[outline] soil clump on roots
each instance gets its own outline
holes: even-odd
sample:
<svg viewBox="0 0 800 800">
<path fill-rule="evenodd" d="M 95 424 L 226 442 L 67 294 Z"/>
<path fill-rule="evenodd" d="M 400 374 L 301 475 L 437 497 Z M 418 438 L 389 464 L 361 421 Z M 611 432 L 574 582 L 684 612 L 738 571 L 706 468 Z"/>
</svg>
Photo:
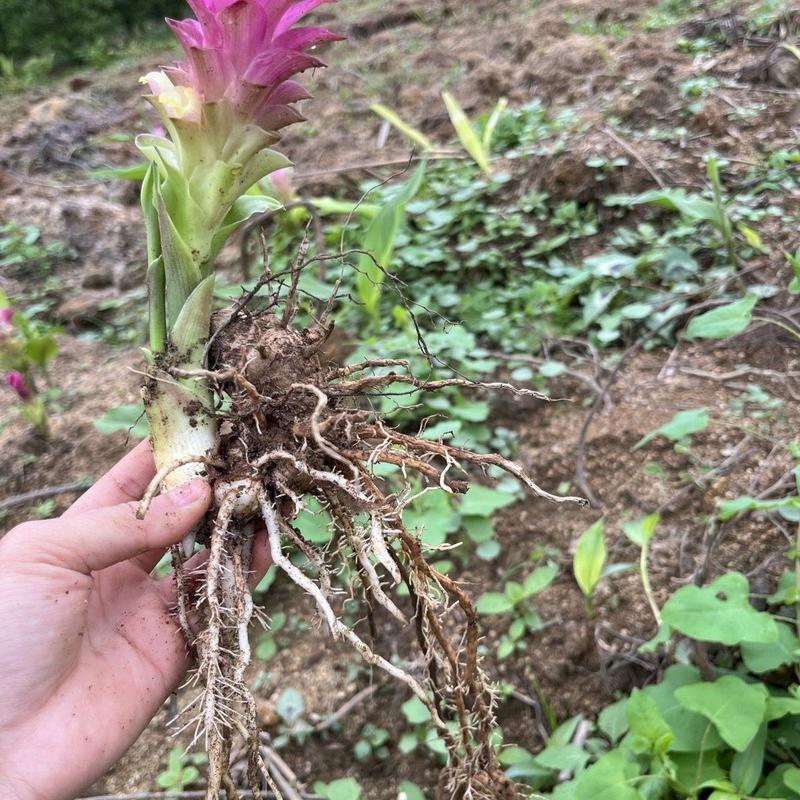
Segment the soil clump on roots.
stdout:
<svg viewBox="0 0 800 800">
<path fill-rule="evenodd" d="M 327 363 L 321 353 L 334 325 L 329 321 L 333 298 L 310 326 L 297 326 L 296 273 L 288 297 L 279 301 L 276 293 L 264 312 L 246 308 L 254 293 L 215 320 L 215 331 L 206 348 L 206 369 L 191 371 L 172 369 L 174 379 L 204 381 L 217 399 L 218 450 L 205 460 L 216 487 L 216 504 L 198 538 L 208 546 L 203 572 L 176 547 L 172 550 L 178 593 L 177 614 L 198 665 L 192 679 L 200 692 L 183 712 L 182 725 L 195 728 L 195 739 L 204 736 L 209 757 L 208 798 L 216 798 L 222 787 L 230 800 L 243 782 L 258 799 L 266 788 L 283 798 L 287 787 L 264 767 L 255 704 L 244 676 L 251 659 L 247 628 L 262 613 L 254 608 L 248 581 L 255 533 L 265 525 L 272 562 L 314 600 L 318 613 L 334 639 L 347 641 L 365 661 L 406 685 L 427 708 L 450 753 L 439 787 L 439 797 L 500 799 L 522 797 L 499 769 L 490 740 L 494 725 L 494 696 L 478 659 L 479 626 L 472 602 L 459 584 L 431 567 L 417 534 L 406 529 L 401 514 L 413 497 L 408 477 L 413 472 L 425 485 L 458 494 L 468 489 L 468 467 L 498 466 L 521 480 L 533 493 L 561 503 L 578 500 L 554 496 L 539 488 L 518 466 L 497 455 L 477 453 L 395 430 L 372 409 L 369 397 L 404 385 L 410 391 L 469 386 L 537 394 L 502 383 L 475 384 L 463 379 L 421 380 L 411 374 L 406 361 L 383 359 L 343 366 Z M 424 668 L 401 668 L 373 649 L 379 625 L 412 626 Z M 334 536 L 324 548 L 307 541 L 291 522 L 311 497 L 330 515 Z M 342 620 L 339 604 L 357 590 L 367 609 L 364 637 Z M 400 481 L 384 482 L 372 473 L 376 463 L 399 466 Z M 242 740 L 247 773 L 236 775 L 231 766 L 233 744 Z M 166 475 L 173 465 L 157 475 L 143 503 L 142 513 Z M 300 568 L 283 552 L 291 547 L 306 559 Z M 342 576 L 353 576 L 351 591 L 340 587 Z M 406 597 L 394 597 L 393 587 L 406 586 Z"/>
</svg>

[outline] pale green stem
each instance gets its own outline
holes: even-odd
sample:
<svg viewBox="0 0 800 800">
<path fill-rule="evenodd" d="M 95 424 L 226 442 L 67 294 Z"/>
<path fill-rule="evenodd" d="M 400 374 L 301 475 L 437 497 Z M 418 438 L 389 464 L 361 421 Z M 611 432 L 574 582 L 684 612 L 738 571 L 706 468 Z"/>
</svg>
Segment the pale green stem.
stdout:
<svg viewBox="0 0 800 800">
<path fill-rule="evenodd" d="M 648 561 L 649 541 L 646 541 L 641 548 L 640 553 L 640 560 L 639 567 L 642 585 L 647 600 L 657 624 L 660 626 L 662 622 L 661 614 L 653 593 L 648 570 Z"/>
</svg>

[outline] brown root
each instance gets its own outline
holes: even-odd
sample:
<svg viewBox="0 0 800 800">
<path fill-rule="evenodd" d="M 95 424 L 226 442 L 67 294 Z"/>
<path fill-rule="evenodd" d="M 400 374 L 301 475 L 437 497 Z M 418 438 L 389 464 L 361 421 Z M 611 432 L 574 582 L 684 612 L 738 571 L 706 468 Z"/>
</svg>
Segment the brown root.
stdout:
<svg viewBox="0 0 800 800">
<path fill-rule="evenodd" d="M 421 381 L 407 373 L 384 371 L 409 367 L 403 360 L 383 359 L 343 367 L 326 365 L 319 354 L 333 328 L 322 321 L 302 330 L 293 326 L 297 280 L 292 272 L 289 299 L 282 312 L 243 313 L 240 307 L 219 322 L 225 335 L 214 334 L 205 370 L 174 370 L 174 378 L 203 381 L 220 397 L 231 400 L 220 417 L 220 443 L 209 464 L 215 467 L 219 487 L 230 487 L 204 529 L 209 554 L 201 603 L 192 603 L 179 551 L 174 551 L 179 619 L 199 662 L 195 679 L 202 694 L 185 712 L 198 735 L 204 735 L 209 758 L 208 798 L 216 798 L 220 789 L 235 797 L 230 758 L 235 737 L 244 740 L 242 779 L 257 798 L 266 787 L 279 797 L 296 792 L 283 771 L 270 773 L 257 727 L 254 702 L 245 677 L 250 658 L 248 630 L 254 611 L 247 580 L 253 536 L 253 519 L 237 519 L 237 497 L 242 491 L 253 494 L 266 529 L 273 563 L 311 598 L 333 638 L 348 643 L 365 661 L 403 683 L 424 703 L 451 756 L 440 786 L 441 798 L 514 798 L 520 795 L 499 769 L 490 739 L 494 726 L 494 695 L 478 659 L 479 628 L 473 603 L 459 584 L 431 567 L 419 538 L 402 524 L 402 511 L 407 499 L 403 486 L 388 487 L 372 475 L 376 462 L 398 465 L 404 478 L 412 474 L 428 486 L 455 493 L 466 491 L 471 472 L 494 465 L 515 476 L 535 495 L 557 502 L 583 502 L 576 498 L 560 498 L 539 487 L 519 466 L 498 455 L 482 454 L 397 431 L 368 408 L 368 395 L 398 384 L 431 391 L 452 386 L 527 392 L 500 383 L 474 384 L 462 379 Z M 424 672 L 398 666 L 383 656 L 342 620 L 330 582 L 344 564 L 359 578 L 373 635 L 378 625 L 412 626 L 425 664 Z M 328 511 L 337 532 L 338 546 L 323 550 L 306 541 L 291 523 L 307 498 L 314 498 Z M 288 545 L 304 554 L 312 574 L 296 567 L 283 551 Z M 408 599 L 392 598 L 391 588 L 402 583 L 408 590 Z"/>
</svg>

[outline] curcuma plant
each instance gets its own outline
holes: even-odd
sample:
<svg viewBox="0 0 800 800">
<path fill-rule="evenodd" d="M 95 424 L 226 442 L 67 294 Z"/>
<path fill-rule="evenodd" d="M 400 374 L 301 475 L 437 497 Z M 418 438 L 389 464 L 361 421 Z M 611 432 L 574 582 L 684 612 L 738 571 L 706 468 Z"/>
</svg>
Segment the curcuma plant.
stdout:
<svg viewBox="0 0 800 800">
<path fill-rule="evenodd" d="M 426 381 L 411 374 L 408 362 L 391 358 L 331 365 L 320 353 L 332 330 L 340 283 L 308 328 L 297 324 L 301 270 L 320 259 L 335 259 L 345 269 L 350 255 L 375 259 L 363 251 L 308 257 L 308 241 L 300 243 L 298 257 L 286 272 L 273 275 L 267 264 L 257 286 L 228 311 L 214 312 L 214 261 L 224 242 L 254 213 L 279 207 L 277 201 L 248 191 L 263 177 L 288 165 L 288 160 L 272 149 L 282 128 L 303 118 L 293 105 L 309 95 L 291 77 L 323 63 L 305 50 L 339 38 L 325 29 L 293 25 L 325 0 L 189 0 L 197 19 L 170 22 L 186 54 L 186 61 L 144 77 L 168 136 L 142 135 L 136 142 L 150 163 L 141 191 L 148 239 L 150 346 L 143 394 L 158 471 L 138 510 L 142 516 L 156 493 L 200 475 L 214 486 L 215 507 L 183 548 L 173 548 L 178 619 L 197 661 L 198 697 L 188 705 L 185 724 L 204 737 L 209 760 L 207 797 L 216 799 L 221 788 L 236 797 L 229 764 L 234 735 L 243 737 L 248 751 L 247 788 L 258 799 L 265 785 L 278 797 L 280 792 L 261 757 L 254 702 L 245 678 L 250 659 L 248 628 L 254 612 L 248 581 L 256 528 L 264 525 L 273 564 L 313 600 L 332 637 L 350 645 L 367 662 L 399 680 L 425 707 L 450 756 L 441 789 L 448 798 L 514 797 L 516 791 L 499 769 L 492 741 L 494 700 L 478 659 L 479 634 L 476 611 L 461 586 L 432 567 L 421 539 L 403 525 L 403 512 L 422 481 L 451 493 L 467 491 L 468 466 L 505 469 L 535 494 L 555 502 L 582 502 L 543 491 L 520 467 L 497 455 L 475 453 L 437 440 L 397 431 L 373 409 L 375 395 L 466 387 L 539 395 L 501 383 L 475 384 L 458 377 Z M 344 620 L 332 577 L 351 576 L 366 601 L 373 642 L 378 627 L 397 625 L 416 639 L 426 667 L 424 676 L 378 653 Z M 336 533 L 327 548 L 305 538 L 293 521 L 306 505 L 324 510 Z M 189 591 L 187 573 L 195 540 L 209 548 L 201 589 Z M 301 569 L 284 554 L 285 545 L 294 548 L 306 562 Z M 403 583 L 405 595 L 390 589 Z"/>
<path fill-rule="evenodd" d="M 325 29 L 291 27 L 309 11 L 328 0 L 289 2 L 285 0 L 189 0 L 197 19 L 170 22 L 188 60 L 142 78 L 152 91 L 148 98 L 162 119 L 170 138 L 148 134 L 137 137 L 137 145 L 150 163 L 141 191 L 148 244 L 149 329 L 152 370 L 144 395 L 156 461 L 160 468 L 187 457 L 211 454 L 217 442 L 217 426 L 209 390 L 195 380 L 176 377 L 173 370 L 204 367 L 213 307 L 215 257 L 226 240 L 253 214 L 280 207 L 280 203 L 262 195 L 249 197 L 246 192 L 265 176 L 291 164 L 286 157 L 271 148 L 279 139 L 278 130 L 303 118 L 293 104 L 310 96 L 291 76 L 324 63 L 304 51 L 310 47 L 340 38 Z M 175 486 L 199 473 L 204 466 L 193 461 L 176 469 L 165 479 L 167 486 Z"/>
</svg>

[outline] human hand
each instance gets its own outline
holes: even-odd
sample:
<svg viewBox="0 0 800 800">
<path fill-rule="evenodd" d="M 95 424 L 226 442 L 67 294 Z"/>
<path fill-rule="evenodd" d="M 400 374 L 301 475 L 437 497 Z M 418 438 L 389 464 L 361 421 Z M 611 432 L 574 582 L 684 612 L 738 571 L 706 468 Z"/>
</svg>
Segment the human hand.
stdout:
<svg viewBox="0 0 800 800">
<path fill-rule="evenodd" d="M 186 643 L 170 610 L 176 596 L 172 576 L 157 581 L 149 575 L 168 547 L 178 542 L 201 520 L 211 501 L 210 487 L 199 479 L 153 501 L 145 520 L 136 519 L 137 502 L 156 471 L 148 444 L 142 444 L 129 454 L 58 519 L 23 523 L 0 540 L 0 796 L 5 800 L 70 800 L 104 773 L 129 748 L 181 680 L 190 664 Z M 254 550 L 253 571 L 262 575 L 269 563 L 265 543 L 258 540 Z"/>
</svg>

